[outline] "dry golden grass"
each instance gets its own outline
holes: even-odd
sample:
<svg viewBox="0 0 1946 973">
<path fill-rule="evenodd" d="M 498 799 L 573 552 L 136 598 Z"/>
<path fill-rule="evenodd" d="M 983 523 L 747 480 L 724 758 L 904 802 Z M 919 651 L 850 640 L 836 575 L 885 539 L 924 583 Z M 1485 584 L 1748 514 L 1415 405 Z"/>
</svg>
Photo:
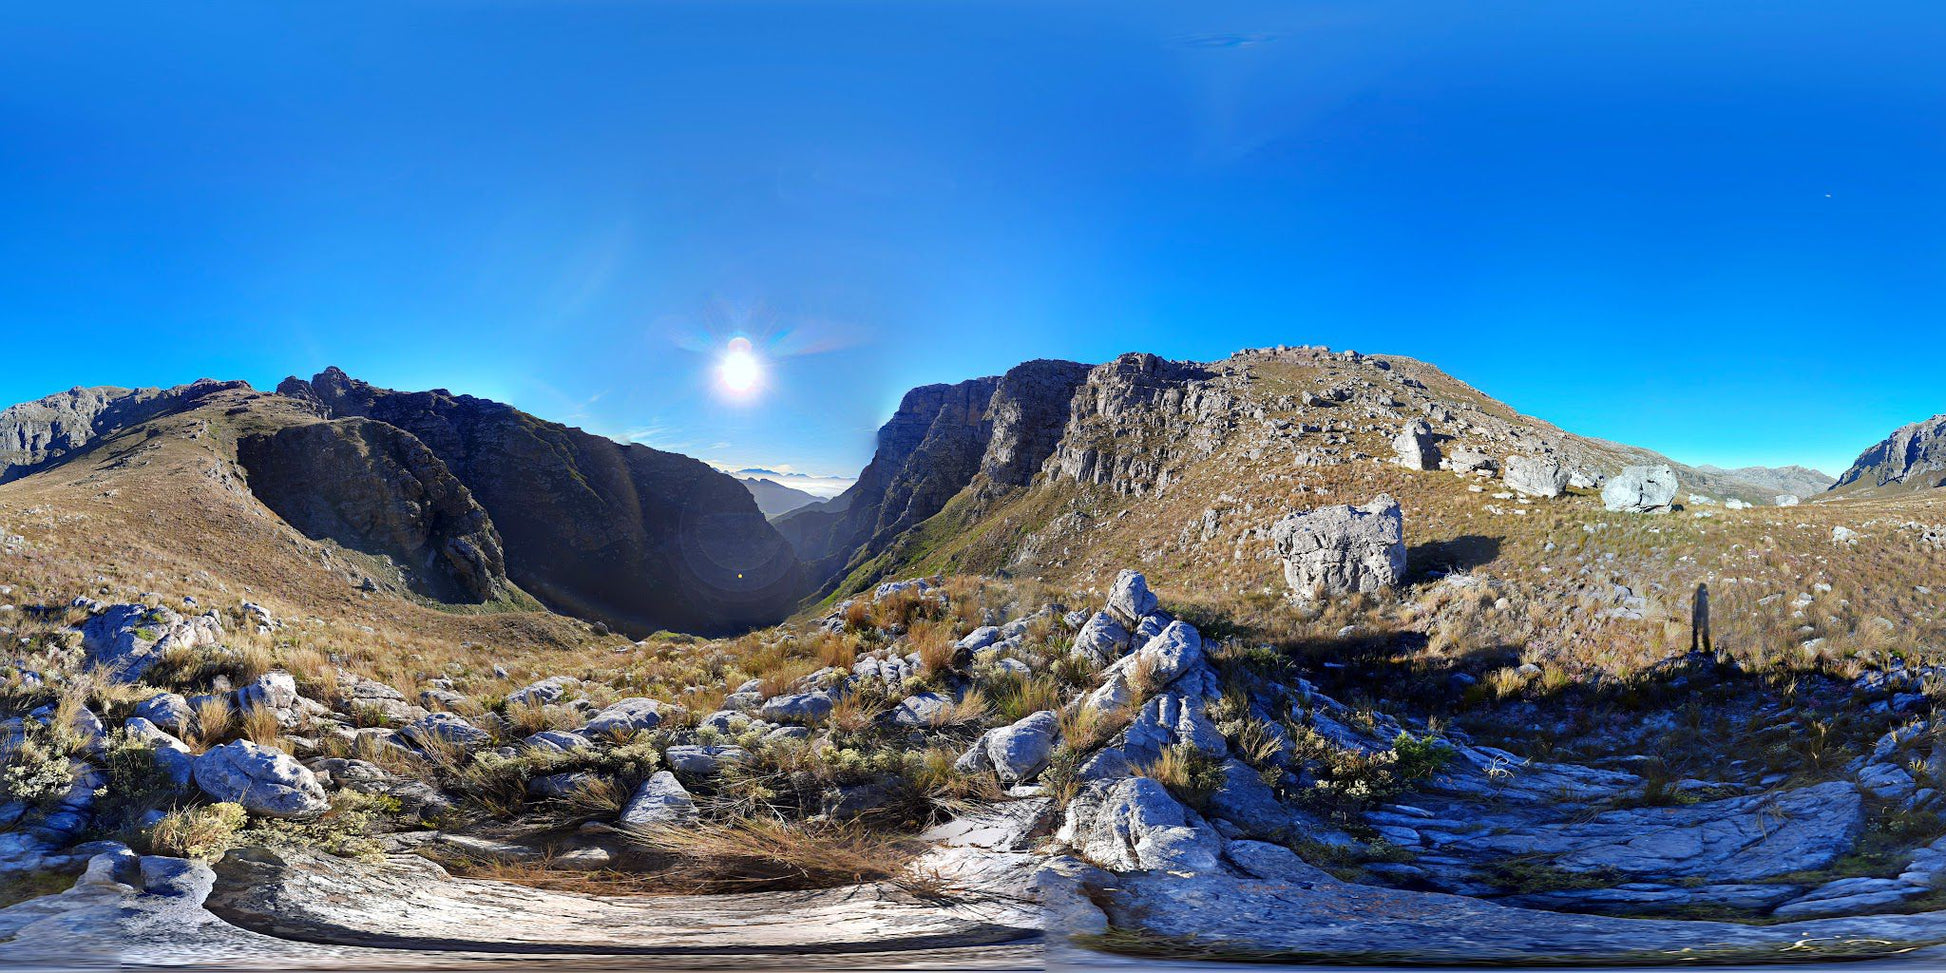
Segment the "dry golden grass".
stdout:
<svg viewBox="0 0 1946 973">
<path fill-rule="evenodd" d="M 914 623 L 909 631 L 909 650 L 917 653 L 921 672 L 928 675 L 947 673 L 953 669 L 959 656 L 954 630 L 945 623 L 930 621 Z"/>
<path fill-rule="evenodd" d="M 889 708 L 882 695 L 854 692 L 845 695 L 834 703 L 825 725 L 840 733 L 853 734 L 860 733 L 872 727 Z"/>
<path fill-rule="evenodd" d="M 930 720 L 931 728 L 938 729 L 969 726 L 985 723 L 991 717 L 992 707 L 982 690 L 976 688 L 968 691 L 959 699 L 938 711 Z"/>
<path fill-rule="evenodd" d="M 192 707 L 191 728 L 184 738 L 184 743 L 194 752 L 198 753 L 231 739 L 236 729 L 236 715 L 227 697 L 211 696 L 197 701 Z"/>
<path fill-rule="evenodd" d="M 281 729 L 276 711 L 264 706 L 258 705 L 246 709 L 237 721 L 237 730 L 242 737 L 263 746 L 280 746 Z"/>
<path fill-rule="evenodd" d="M 673 857 L 674 863 L 663 877 L 670 887 L 696 894 L 829 888 L 899 879 L 917 857 L 920 849 L 913 841 L 885 836 L 855 824 L 787 822 L 771 818 L 742 818 L 729 821 L 647 829 L 633 836 L 645 850 Z"/>
</svg>

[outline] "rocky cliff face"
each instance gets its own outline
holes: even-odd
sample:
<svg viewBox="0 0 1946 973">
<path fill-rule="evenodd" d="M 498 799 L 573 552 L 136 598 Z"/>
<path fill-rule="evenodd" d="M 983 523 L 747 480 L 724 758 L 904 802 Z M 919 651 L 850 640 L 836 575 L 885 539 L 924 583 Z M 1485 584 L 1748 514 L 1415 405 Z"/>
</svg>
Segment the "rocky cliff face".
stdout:
<svg viewBox="0 0 1946 973">
<path fill-rule="evenodd" d="M 1074 397 L 1071 412 L 1047 467 L 1051 476 L 1108 487 L 1119 493 L 1140 495 L 1167 483 L 1168 470 L 1173 464 L 1209 454 L 1237 423 L 1236 400 L 1217 382 L 1214 374 L 1197 364 L 1168 361 L 1150 353 L 1125 354 L 1092 370 Z"/>
<path fill-rule="evenodd" d="M 625 445 L 535 417 L 503 404 L 439 390 L 411 393 L 381 389 L 330 368 L 308 381 L 287 378 L 278 392 L 309 402 L 324 417 L 367 417 L 408 431 L 430 449 L 489 514 L 504 543 L 508 575 L 521 587 L 557 610 L 639 632 L 662 628 L 710 632 L 767 624 L 785 616 L 804 586 L 800 564 L 782 537 L 765 520 L 747 490 L 733 478 L 696 460 L 634 444 Z"/>
<path fill-rule="evenodd" d="M 1078 388 L 1085 382 L 1091 370 L 1086 364 L 1042 359 L 1024 364 L 1007 372 L 996 387 L 988 409 L 992 424 L 991 436 L 979 470 L 991 483 L 1004 487 L 1025 487 L 1056 448 Z"/>
<path fill-rule="evenodd" d="M 251 491 L 290 525 L 314 538 L 329 538 L 349 548 L 390 558 L 404 569 L 413 588 L 427 597 L 450 602 L 488 602 L 510 594 L 502 543 L 486 511 L 474 501 L 472 494 L 425 445 L 409 433 L 388 424 L 356 417 L 291 426 L 270 434 L 247 436 L 238 442 L 238 459 L 246 468 Z"/>
<path fill-rule="evenodd" d="M 775 522 L 820 585 L 828 587 L 852 568 L 878 554 L 894 537 L 938 513 L 953 497 L 980 478 L 996 490 L 1026 485 L 1054 448 L 1071 399 L 1089 369 L 1084 364 L 1039 359 L 1017 366 L 1002 376 L 978 378 L 951 385 L 923 386 L 907 393 L 893 417 L 880 429 L 877 452 L 856 483 L 838 498 L 790 512 Z"/>
<path fill-rule="evenodd" d="M 1882 492 L 1888 490 L 1920 490 L 1946 485 L 1946 415 L 1940 415 L 1927 420 L 1902 427 L 1884 440 L 1865 451 L 1839 479 L 1833 490 L 1852 492 Z"/>
<path fill-rule="evenodd" d="M 210 395 L 229 390 L 250 388 L 242 381 L 223 382 L 204 379 L 188 385 L 165 389 L 152 388 L 128 389 L 113 387 L 78 388 L 0 410 L 0 483 L 16 479 L 56 463 L 106 437 L 158 416 L 187 408 Z"/>
</svg>

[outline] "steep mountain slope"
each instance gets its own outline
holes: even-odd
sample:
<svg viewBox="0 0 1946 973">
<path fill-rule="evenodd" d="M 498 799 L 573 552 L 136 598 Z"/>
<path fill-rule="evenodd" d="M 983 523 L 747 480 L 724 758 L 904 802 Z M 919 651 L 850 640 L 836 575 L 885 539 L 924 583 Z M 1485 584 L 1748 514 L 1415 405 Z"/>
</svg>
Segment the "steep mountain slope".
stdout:
<svg viewBox="0 0 1946 973">
<path fill-rule="evenodd" d="M 470 492 L 415 436 L 385 423 L 356 418 L 302 423 L 240 439 L 236 450 L 253 492 L 280 517 L 312 538 L 328 538 L 352 549 L 392 558 L 409 568 L 409 585 L 421 594 L 442 601 L 481 603 L 505 599 L 511 594 L 500 540 L 487 513 L 473 499 Z"/>
<path fill-rule="evenodd" d="M 181 410 L 217 393 L 249 388 L 247 383 L 204 379 L 185 386 L 166 389 L 151 388 L 131 389 L 112 387 L 78 388 L 0 410 L 0 484 L 24 476 L 63 460 L 102 439 L 154 417 Z"/>
<path fill-rule="evenodd" d="M 825 590 L 859 565 L 874 558 L 903 533 L 938 513 L 951 498 L 973 485 L 976 477 L 1000 486 L 1024 485 L 1052 449 L 1073 393 L 1088 372 L 1087 366 L 1066 361 L 1038 360 L 1018 365 L 1003 376 L 979 378 L 952 385 L 931 385 L 911 390 L 880 432 L 877 452 L 856 483 L 837 498 L 793 511 L 777 519 L 776 525 L 806 565 L 815 583 Z"/>
<path fill-rule="evenodd" d="M 1383 491 L 1423 499 L 1412 519 L 1416 536 L 1433 542 L 1462 544 L 1488 510 L 1512 508 L 1482 485 L 1517 455 L 1559 465 L 1579 494 L 1562 504 L 1601 506 L 1589 493 L 1629 465 L 1669 465 L 1680 480 L 1679 504 L 1700 510 L 1729 503 L 1770 506 L 1779 490 L 1729 472 L 1688 467 L 1648 450 L 1575 435 L 1518 412 L 1425 363 L 1407 358 L 1287 347 L 1246 351 L 1216 363 L 1173 362 L 1149 354 L 1129 354 L 1092 369 L 1069 396 L 1066 410 L 1048 407 L 1044 396 L 1033 441 L 1054 446 L 1028 476 L 1016 460 L 1006 490 L 969 480 L 918 527 L 857 542 L 848 556 L 819 551 L 821 569 L 844 562 L 845 577 L 826 588 L 854 592 L 884 577 L 943 570 L 1006 571 L 1060 582 L 1095 570 L 1174 554 L 1205 562 L 1211 580 L 1254 577 L 1256 572 L 1218 563 L 1265 557 L 1261 534 L 1280 512 L 1332 502 L 1322 498 L 1352 489 L 1355 503 Z M 913 465 L 924 458 L 908 444 L 939 392 L 918 389 L 884 432 L 874 467 Z M 1421 474 L 1392 462 L 1394 437 L 1420 423 L 1426 440 L 1460 477 Z M 882 471 L 870 468 L 850 500 L 870 506 Z M 838 547 L 858 535 L 832 531 L 817 540 Z M 806 508 L 780 524 L 798 545 L 789 522 L 819 509 Z M 885 523 L 880 517 L 853 512 L 859 522 Z"/>
<path fill-rule="evenodd" d="M 422 441 L 466 487 L 490 516 L 504 544 L 509 575 L 519 586 L 559 611 L 641 632 L 667 627 L 687 631 L 726 631 L 774 621 L 787 614 L 804 584 L 798 560 L 737 480 L 697 460 L 635 444 L 626 445 L 532 416 L 505 404 L 439 390 L 411 393 L 377 388 L 332 368 L 309 380 L 287 379 L 278 392 L 311 404 L 328 418 L 361 416 L 404 429 Z"/>
<path fill-rule="evenodd" d="M 194 597 L 201 606 L 230 610 L 243 600 L 266 606 L 273 615 L 341 636 L 362 655 L 389 664 L 425 645 L 487 644 L 509 652 L 564 647 L 586 638 L 586 623 L 546 611 L 493 570 L 490 555 L 476 578 L 476 593 L 493 592 L 491 605 L 436 604 L 437 580 L 423 577 L 424 562 L 410 555 L 415 529 L 435 528 L 425 534 L 436 552 L 445 540 L 471 540 L 486 553 L 490 528 L 469 529 L 465 517 L 412 520 L 410 491 L 375 491 L 373 478 L 391 461 L 328 462 L 328 455 L 304 460 L 301 469 L 318 480 L 348 479 L 352 485 L 332 487 L 343 501 L 362 489 L 370 494 L 345 509 L 388 512 L 373 523 L 388 525 L 401 544 L 389 550 L 356 536 L 346 543 L 294 527 L 258 497 L 239 455 L 249 442 L 265 443 L 320 422 L 297 401 L 232 384 L 194 396 L 191 405 L 97 436 L 92 447 L 0 486 L 0 539 L 6 540 L 10 604 L 64 605 L 80 591 L 91 597 L 130 600 L 160 589 Z M 438 496 L 441 477 L 428 469 L 416 486 Z M 357 453 L 349 443 L 326 450 L 329 455 Z M 473 596 L 445 589 L 455 600 L 476 601 Z"/>
<path fill-rule="evenodd" d="M 1700 471 L 1713 475 L 1732 478 L 1775 493 L 1780 496 L 1787 495 L 1808 499 L 1831 488 L 1837 479 L 1818 470 L 1795 465 L 1775 468 L 1767 467 L 1747 467 L 1732 469 L 1704 465 L 1696 467 Z"/>
<path fill-rule="evenodd" d="M 756 501 L 761 512 L 767 517 L 772 518 L 807 505 L 820 502 L 819 497 L 784 485 L 768 478 L 753 476 L 737 477 Z"/>
<path fill-rule="evenodd" d="M 1831 490 L 1837 493 L 1861 496 L 1929 489 L 1946 485 L 1946 415 L 1938 416 L 1902 427 L 1879 443 L 1866 450 L 1838 480 Z"/>
</svg>

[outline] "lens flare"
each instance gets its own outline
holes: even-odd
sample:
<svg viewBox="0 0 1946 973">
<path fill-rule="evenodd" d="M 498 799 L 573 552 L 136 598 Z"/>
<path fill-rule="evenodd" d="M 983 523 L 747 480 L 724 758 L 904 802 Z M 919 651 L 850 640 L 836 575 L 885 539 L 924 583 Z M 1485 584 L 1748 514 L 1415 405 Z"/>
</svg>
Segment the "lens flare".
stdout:
<svg viewBox="0 0 1946 973">
<path fill-rule="evenodd" d="M 746 396 L 754 392 L 761 382 L 763 375 L 763 367 L 748 338 L 738 337 L 731 340 L 717 366 L 717 378 L 723 389 L 735 396 Z"/>
</svg>

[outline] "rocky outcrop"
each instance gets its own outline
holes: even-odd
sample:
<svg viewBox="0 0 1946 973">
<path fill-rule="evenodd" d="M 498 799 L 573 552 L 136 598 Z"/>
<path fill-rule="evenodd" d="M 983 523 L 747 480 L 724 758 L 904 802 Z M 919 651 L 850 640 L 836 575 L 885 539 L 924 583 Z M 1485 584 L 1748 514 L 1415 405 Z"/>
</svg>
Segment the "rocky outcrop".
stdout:
<svg viewBox="0 0 1946 973">
<path fill-rule="evenodd" d="M 488 602 L 510 594 L 502 543 L 489 517 L 463 483 L 415 436 L 391 425 L 358 417 L 303 424 L 241 439 L 237 447 L 252 493 L 291 525 L 313 539 L 329 539 L 354 550 L 390 558 L 404 570 L 410 587 L 421 594 L 441 601 Z"/>
<path fill-rule="evenodd" d="M 1407 566 L 1402 511 L 1396 500 L 1383 494 L 1364 506 L 1336 506 L 1290 514 L 1271 528 L 1274 548 L 1283 560 L 1285 577 L 1293 592 L 1303 599 L 1318 593 L 1333 594 L 1372 592 L 1399 585 Z"/>
<path fill-rule="evenodd" d="M 880 553 L 902 532 L 939 512 L 953 497 L 980 477 L 992 490 L 1025 486 L 1054 449 L 1076 388 L 1088 373 L 1087 366 L 1065 361 L 1036 360 L 1015 367 L 1002 376 L 981 378 L 950 385 L 928 385 L 908 391 L 892 418 L 880 429 L 875 456 L 852 487 L 835 499 L 793 510 L 775 520 L 777 527 L 820 585 L 828 589 L 855 567 Z"/>
<path fill-rule="evenodd" d="M 1066 821 L 1056 838 L 1092 863 L 1117 872 L 1157 870 L 1202 871 L 1215 867 L 1222 840 L 1201 817 L 1172 797 L 1162 784 L 1148 777 L 1125 777 L 1088 783 L 1068 806 Z"/>
<path fill-rule="evenodd" d="M 194 759 L 193 770 L 195 781 L 213 800 L 236 803 L 253 813 L 276 818 L 311 818 L 323 814 L 330 806 L 323 789 L 311 771 L 283 752 L 240 739 L 211 749 Z"/>
<path fill-rule="evenodd" d="M 101 387 L 79 388 L 0 410 L 0 483 L 17 479 L 59 462 L 108 437 L 156 417 L 190 408 L 209 396 L 226 391 L 251 388 L 246 382 L 203 380 L 170 389 Z"/>
<path fill-rule="evenodd" d="M 1876 492 L 1928 489 L 1946 485 L 1946 413 L 1921 422 L 1904 426 L 1860 455 L 1832 487 L 1833 491 Z"/>
<path fill-rule="evenodd" d="M 1430 425 L 1422 420 L 1414 420 L 1391 441 L 1396 462 L 1409 469 L 1420 470 L 1435 470 L 1440 467 L 1441 457 Z"/>
<path fill-rule="evenodd" d="M 510 580 L 554 609 L 638 632 L 664 628 L 716 632 L 772 622 L 783 616 L 803 589 L 800 565 L 783 538 L 769 526 L 747 491 L 731 477 L 697 460 L 635 444 L 623 444 L 537 418 L 505 404 L 440 390 L 412 393 L 382 390 L 330 368 L 309 381 L 287 379 L 278 392 L 309 402 L 326 418 L 364 417 L 404 429 L 423 443 L 471 493 L 501 536 Z"/>
<path fill-rule="evenodd" d="M 222 636 L 222 629 L 214 613 L 185 617 L 168 608 L 134 604 L 109 605 L 82 624 L 82 647 L 89 664 L 97 667 L 112 681 L 131 683 L 137 680 L 171 649 L 192 649 L 215 644 Z"/>
<path fill-rule="evenodd" d="M 996 387 L 988 409 L 992 423 L 991 436 L 979 470 L 991 483 L 1003 487 L 1020 487 L 1028 484 L 1057 446 L 1077 389 L 1092 371 L 1088 365 L 1069 361 L 1037 360 L 1007 371 Z"/>
<path fill-rule="evenodd" d="M 1058 446 L 1044 468 L 1051 477 L 1102 486 L 1124 495 L 1142 495 L 1167 486 L 1169 469 L 1177 463 L 1210 455 L 1236 426 L 1239 412 L 1234 396 L 1211 381 L 1213 374 L 1200 365 L 1166 360 L 1152 354 L 1129 353 L 1094 368 L 1077 392 Z"/>
<path fill-rule="evenodd" d="M 1603 488 L 1602 497 L 1605 509 L 1615 512 L 1644 513 L 1665 513 L 1671 511 L 1678 488 L 1677 476 L 1669 466 L 1630 466 L 1610 480 Z"/>
<path fill-rule="evenodd" d="M 1508 488 L 1528 496 L 1547 498 L 1559 497 L 1564 493 L 1570 478 L 1569 472 L 1556 461 L 1548 458 L 1515 455 L 1508 458 L 1504 467 L 1503 477 Z"/>
</svg>

